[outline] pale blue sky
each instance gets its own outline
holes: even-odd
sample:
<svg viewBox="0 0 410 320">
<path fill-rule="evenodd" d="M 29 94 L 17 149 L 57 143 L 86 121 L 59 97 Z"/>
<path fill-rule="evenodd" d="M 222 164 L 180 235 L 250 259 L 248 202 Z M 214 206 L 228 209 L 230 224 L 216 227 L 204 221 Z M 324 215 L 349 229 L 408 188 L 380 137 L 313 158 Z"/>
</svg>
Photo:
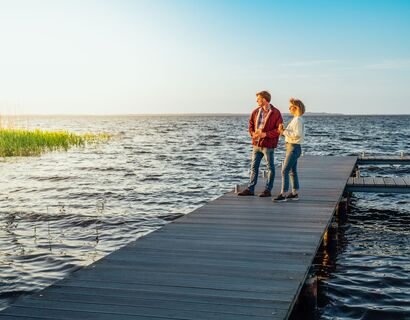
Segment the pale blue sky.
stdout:
<svg viewBox="0 0 410 320">
<path fill-rule="evenodd" d="M 221 113 L 248 113 L 255 105 L 255 92 L 266 89 L 272 93 L 272 103 L 285 113 L 289 97 L 296 97 L 305 101 L 308 111 L 356 114 L 409 114 L 410 89 L 410 1 L 365 1 L 222 1 L 137 0 L 133 1 L 63 0 L 0 0 L 0 113 L 59 114 Z"/>
</svg>

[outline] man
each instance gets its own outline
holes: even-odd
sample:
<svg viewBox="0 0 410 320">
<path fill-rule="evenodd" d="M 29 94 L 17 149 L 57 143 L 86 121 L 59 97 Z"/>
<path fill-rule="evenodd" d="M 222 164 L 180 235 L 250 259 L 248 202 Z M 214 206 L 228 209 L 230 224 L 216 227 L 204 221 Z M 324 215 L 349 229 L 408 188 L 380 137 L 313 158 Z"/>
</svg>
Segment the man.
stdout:
<svg viewBox="0 0 410 320">
<path fill-rule="evenodd" d="M 252 112 L 249 122 L 249 132 L 252 138 L 253 151 L 252 155 L 250 175 L 250 181 L 248 185 L 248 188 L 237 194 L 240 196 L 254 196 L 254 189 L 257 183 L 259 167 L 263 157 L 265 159 L 268 170 L 268 177 L 265 189 L 259 196 L 262 197 L 270 197 L 275 176 L 274 157 L 274 150 L 277 146 L 279 137 L 280 135 L 278 130 L 279 126 L 283 124 L 282 116 L 279 110 L 270 104 L 271 96 L 269 92 L 265 91 L 261 91 L 256 94 L 258 107 Z"/>
</svg>

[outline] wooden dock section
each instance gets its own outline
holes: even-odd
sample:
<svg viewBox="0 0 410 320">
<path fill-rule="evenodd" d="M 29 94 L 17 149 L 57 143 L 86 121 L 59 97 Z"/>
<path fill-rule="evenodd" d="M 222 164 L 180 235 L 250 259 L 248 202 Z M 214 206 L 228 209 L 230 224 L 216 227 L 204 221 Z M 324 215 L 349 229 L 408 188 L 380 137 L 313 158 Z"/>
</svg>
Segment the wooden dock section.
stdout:
<svg viewBox="0 0 410 320">
<path fill-rule="evenodd" d="M 287 319 L 297 299 L 324 233 L 332 219 L 334 212 L 356 163 L 356 157 L 303 156 L 300 161 L 299 167 L 301 188 L 300 200 L 273 204 L 271 198 L 239 197 L 232 192 L 228 193 L 163 227 L 135 241 L 39 292 L 19 299 L 10 307 L 0 312 L 0 319 L 91 319 L 121 320 L 162 319 L 207 320 L 211 319 L 230 320 L 251 320 Z M 278 193 L 280 186 L 280 172 L 277 172 L 273 193 Z M 263 186 L 262 180 L 258 186 L 259 192 Z"/>
<path fill-rule="evenodd" d="M 410 177 L 350 177 L 346 186 L 346 191 L 351 192 L 357 192 L 380 193 L 410 193 Z"/>
<path fill-rule="evenodd" d="M 400 165 L 409 165 L 410 163 L 410 156 L 402 155 L 404 156 L 362 156 L 358 157 L 357 161 L 357 165 L 375 165 L 386 164 L 393 165 L 391 164 Z"/>
</svg>

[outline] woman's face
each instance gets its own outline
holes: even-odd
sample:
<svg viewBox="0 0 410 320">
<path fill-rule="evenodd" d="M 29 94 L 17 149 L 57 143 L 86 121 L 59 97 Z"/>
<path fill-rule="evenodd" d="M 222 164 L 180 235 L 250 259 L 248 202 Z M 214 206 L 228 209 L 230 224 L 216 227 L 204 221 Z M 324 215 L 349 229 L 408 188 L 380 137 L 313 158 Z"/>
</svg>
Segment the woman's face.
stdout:
<svg viewBox="0 0 410 320">
<path fill-rule="evenodd" d="M 289 108 L 290 112 L 292 115 L 296 115 L 298 112 L 298 107 L 292 104 L 290 104 Z"/>
</svg>

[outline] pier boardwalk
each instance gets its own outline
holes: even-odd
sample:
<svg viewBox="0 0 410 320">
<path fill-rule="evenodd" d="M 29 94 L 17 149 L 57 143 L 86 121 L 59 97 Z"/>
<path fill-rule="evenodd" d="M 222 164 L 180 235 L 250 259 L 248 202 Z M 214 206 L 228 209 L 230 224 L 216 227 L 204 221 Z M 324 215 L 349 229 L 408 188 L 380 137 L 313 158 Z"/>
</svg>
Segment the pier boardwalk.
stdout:
<svg viewBox="0 0 410 320">
<path fill-rule="evenodd" d="M 367 156 L 363 155 L 358 157 L 357 161 L 357 165 L 364 165 L 385 164 L 390 164 L 405 165 L 409 165 L 410 163 L 410 157 L 406 155 L 398 156 Z"/>
<path fill-rule="evenodd" d="M 346 186 L 346 191 L 351 192 L 362 192 L 385 193 L 410 193 L 410 177 L 372 177 L 350 177 Z"/>
<path fill-rule="evenodd" d="M 272 203 L 271 198 L 239 197 L 232 192 L 228 193 L 161 228 L 135 241 L 39 292 L 19 299 L 10 307 L 0 312 L 0 319 L 104 319 L 108 320 L 171 319 L 199 320 L 204 319 L 237 320 L 250 319 L 255 320 L 288 319 L 326 229 L 330 223 L 347 181 L 355 166 L 357 157 L 337 157 L 305 156 L 300 159 L 301 200 L 292 202 Z M 278 171 L 273 192 L 279 192 L 280 174 Z"/>
</svg>

